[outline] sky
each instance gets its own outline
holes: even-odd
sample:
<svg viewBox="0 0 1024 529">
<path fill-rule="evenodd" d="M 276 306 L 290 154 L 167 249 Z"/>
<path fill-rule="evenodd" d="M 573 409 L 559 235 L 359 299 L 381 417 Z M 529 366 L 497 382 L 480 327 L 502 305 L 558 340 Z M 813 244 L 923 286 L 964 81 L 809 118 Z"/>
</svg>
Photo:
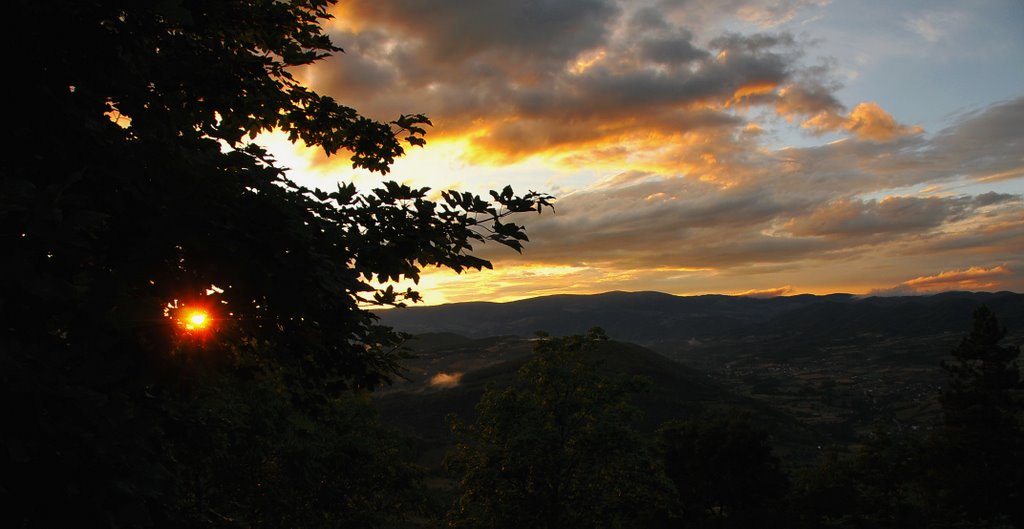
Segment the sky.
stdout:
<svg viewBox="0 0 1024 529">
<path fill-rule="evenodd" d="M 683 295 L 714 293 L 762 296 L 841 292 L 875 295 L 927 294 L 949 290 L 1024 291 L 1024 3 L 1019 0 L 925 1 L 797 0 L 341 0 L 327 26 L 333 42 L 346 52 L 294 72 L 301 81 L 373 118 L 390 121 L 403 113 L 424 113 L 432 119 L 425 148 L 411 148 L 386 177 L 413 185 L 484 193 L 510 184 L 519 192 L 533 190 L 556 195 L 555 211 L 521 216 L 530 239 L 522 255 L 496 244 L 477 247 L 478 255 L 493 261 L 494 271 L 457 274 L 439 269 L 425 270 L 419 286 L 427 304 L 466 301 L 505 301 L 550 294 L 653 290 Z M 328 189 L 341 180 L 371 190 L 383 177 L 353 169 L 345 156 L 328 157 L 268 134 L 260 138 L 303 185 Z"/>
</svg>

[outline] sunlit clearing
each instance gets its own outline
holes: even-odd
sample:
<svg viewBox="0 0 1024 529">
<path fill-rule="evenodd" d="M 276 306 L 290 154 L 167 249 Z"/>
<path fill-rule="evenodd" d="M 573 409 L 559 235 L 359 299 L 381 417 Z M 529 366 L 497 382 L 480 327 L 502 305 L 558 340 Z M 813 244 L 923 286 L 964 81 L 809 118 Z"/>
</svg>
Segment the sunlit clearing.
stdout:
<svg viewBox="0 0 1024 529">
<path fill-rule="evenodd" d="M 463 374 L 462 372 L 448 373 L 440 372 L 431 377 L 430 385 L 434 387 L 449 388 L 457 386 L 459 383 Z"/>
<path fill-rule="evenodd" d="M 103 114 L 112 122 L 121 127 L 127 129 L 131 124 L 131 118 L 122 114 L 116 110 L 109 110 Z"/>
</svg>

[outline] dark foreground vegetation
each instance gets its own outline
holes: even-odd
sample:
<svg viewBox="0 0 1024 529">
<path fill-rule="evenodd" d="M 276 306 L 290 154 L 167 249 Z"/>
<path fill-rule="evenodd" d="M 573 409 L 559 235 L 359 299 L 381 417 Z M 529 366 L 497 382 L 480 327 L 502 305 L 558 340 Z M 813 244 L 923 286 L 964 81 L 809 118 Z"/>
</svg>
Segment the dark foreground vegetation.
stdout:
<svg viewBox="0 0 1024 529">
<path fill-rule="evenodd" d="M 396 455 L 404 446 L 380 430 L 364 393 L 396 375 L 403 337 L 378 323 L 368 309 L 418 299 L 418 293 L 374 286 L 418 275 L 420 268 L 434 265 L 458 270 L 491 266 L 471 253 L 474 244 L 488 241 L 519 249 L 526 237 L 521 226 L 506 221 L 510 213 L 544 209 L 548 197 L 534 193 L 518 196 L 508 187 L 486 199 L 467 193 L 445 193 L 437 203 L 426 198 L 428 191 L 390 182 L 363 194 L 347 183 L 327 192 L 299 187 L 264 149 L 248 142 L 262 132 L 280 129 L 296 141 L 350 158 L 353 166 L 385 174 L 407 145 L 422 146 L 428 118 L 413 113 L 384 124 L 296 83 L 290 70 L 338 51 L 320 27 L 332 2 L 327 0 L 251 1 L 18 0 L 8 5 L 4 28 L 22 43 L 8 68 L 22 81 L 6 112 L 13 129 L 0 191 L 0 527 L 279 527 L 376 526 L 414 512 L 415 470 Z M 200 332 L 185 318 L 196 309 L 207 328 Z"/>
<path fill-rule="evenodd" d="M 883 427 L 851 456 L 829 455 L 798 473 L 776 455 L 762 422 L 777 411 L 729 396 L 670 359 L 647 357 L 652 370 L 641 377 L 610 375 L 599 355 L 624 349 L 598 333 L 539 339 L 501 383 L 480 390 L 478 404 L 453 419 L 435 458 L 423 458 L 422 445 L 380 422 L 370 394 L 401 374 L 403 336 L 380 324 L 368 308 L 398 304 L 418 294 L 375 287 L 435 264 L 457 270 L 490 266 L 471 254 L 473 244 L 489 240 L 519 250 L 526 236 L 507 214 L 545 209 L 548 196 L 505 189 L 487 199 L 453 192 L 432 203 L 426 191 L 390 183 L 365 194 L 346 184 L 331 192 L 303 189 L 247 138 L 275 128 L 328 153 L 348 155 L 355 166 L 385 173 L 406 144 L 422 145 L 427 118 L 413 114 L 380 123 L 296 83 L 288 70 L 336 51 L 319 26 L 331 2 L 324 0 L 265 1 L 100 0 L 40 2 L 20 0 L 8 7 L 7 28 L 30 43 L 12 55 L 22 96 L 8 109 L 18 127 L 2 182 L 0 276 L 0 527 L 559 527 L 1010 527 L 1021 525 L 1021 408 L 1017 348 L 999 345 L 1004 332 L 988 309 L 976 311 L 974 328 L 945 365 L 950 380 L 941 394 L 942 425 L 928 432 L 894 432 Z M 683 406 L 679 417 L 641 417 L 643 399 Z M 196 308 L 206 312 L 209 328 L 183 317 Z M 686 394 L 658 383 L 693 379 Z"/>
</svg>

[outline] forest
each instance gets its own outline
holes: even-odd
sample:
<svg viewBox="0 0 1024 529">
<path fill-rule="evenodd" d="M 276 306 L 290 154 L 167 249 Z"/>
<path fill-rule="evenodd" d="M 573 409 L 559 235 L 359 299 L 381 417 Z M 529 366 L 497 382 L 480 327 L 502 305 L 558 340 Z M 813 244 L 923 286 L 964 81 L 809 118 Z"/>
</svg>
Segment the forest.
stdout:
<svg viewBox="0 0 1024 529">
<path fill-rule="evenodd" d="M 624 375 L 600 367 L 611 352 L 633 347 L 611 341 L 604 331 L 536 336 L 519 364 L 441 427 L 447 440 L 425 459 L 421 442 L 382 420 L 379 411 L 415 357 L 414 338 L 383 323 L 379 314 L 419 300 L 418 292 L 380 285 L 418 278 L 423 268 L 436 266 L 458 271 L 492 266 L 474 253 L 485 242 L 521 251 L 529 239 L 515 214 L 549 214 L 554 197 L 508 186 L 484 196 L 386 183 L 366 193 L 345 182 L 330 192 L 300 186 L 254 138 L 272 130 L 384 176 L 408 148 L 423 147 L 430 119 L 410 113 L 382 123 L 298 83 L 291 70 L 342 51 L 323 32 L 332 0 L 243 1 L 15 0 L 6 19 L 26 45 L 11 53 L 19 98 L 8 107 L 13 130 L 0 196 L 2 293 L 0 297 L 0 525 L 13 528 L 114 527 L 1016 527 L 1024 526 L 1024 418 L 1017 346 L 1004 344 L 1007 331 L 990 308 L 980 307 L 941 367 L 948 381 L 938 395 L 942 419 L 933 430 L 894 432 L 884 424 L 849 452 L 823 450 L 820 460 L 795 464 L 779 458 L 757 412 L 720 402 L 651 425 L 636 403 L 655 389 L 656 377 Z"/>
</svg>

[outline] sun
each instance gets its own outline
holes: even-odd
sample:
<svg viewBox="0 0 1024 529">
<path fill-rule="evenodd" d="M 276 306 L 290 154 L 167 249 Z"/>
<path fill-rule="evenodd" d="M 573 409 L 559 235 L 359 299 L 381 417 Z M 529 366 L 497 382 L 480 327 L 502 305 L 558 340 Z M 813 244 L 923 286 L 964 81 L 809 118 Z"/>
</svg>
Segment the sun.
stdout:
<svg viewBox="0 0 1024 529">
<path fill-rule="evenodd" d="M 211 321 L 208 313 L 202 309 L 191 309 L 186 311 L 180 321 L 186 330 L 191 331 L 202 331 L 208 329 Z"/>
</svg>

